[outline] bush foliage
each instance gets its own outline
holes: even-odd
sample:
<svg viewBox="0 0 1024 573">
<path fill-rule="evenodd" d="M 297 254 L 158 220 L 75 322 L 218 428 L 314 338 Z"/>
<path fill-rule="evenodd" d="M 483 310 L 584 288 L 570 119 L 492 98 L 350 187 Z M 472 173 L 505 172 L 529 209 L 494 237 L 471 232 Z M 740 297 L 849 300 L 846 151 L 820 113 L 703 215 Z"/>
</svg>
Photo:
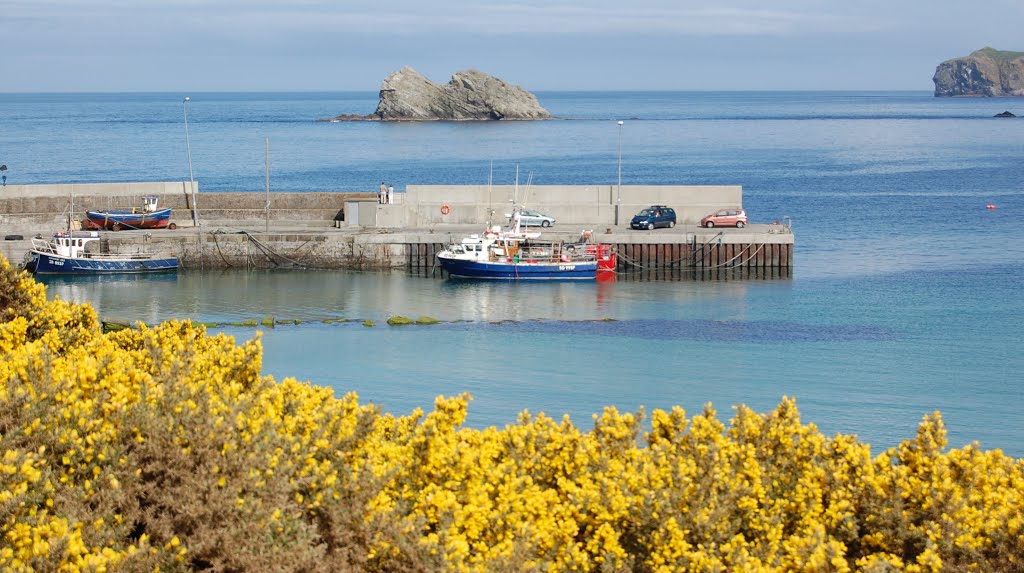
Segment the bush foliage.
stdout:
<svg viewBox="0 0 1024 573">
<path fill-rule="evenodd" d="M 689 418 L 683 410 L 625 413 L 607 407 L 590 429 L 524 412 L 515 424 L 478 430 L 464 427 L 468 396 L 437 398 L 432 412 L 396 417 L 325 388 L 262 376 L 260 338 L 238 345 L 229 336 L 207 334 L 203 326 L 180 321 L 104 334 L 91 307 L 46 300 L 44 288 L 0 259 L 0 455 L 0 568 L 12 571 L 645 571 L 1021 571 L 1024 548 L 1024 468 L 1022 462 L 975 445 L 948 451 L 940 414 L 926 415 L 915 437 L 878 456 L 852 436 L 828 437 L 801 420 L 794 401 L 785 398 L 773 412 L 760 414 L 740 405 L 727 425 L 710 407 Z"/>
</svg>

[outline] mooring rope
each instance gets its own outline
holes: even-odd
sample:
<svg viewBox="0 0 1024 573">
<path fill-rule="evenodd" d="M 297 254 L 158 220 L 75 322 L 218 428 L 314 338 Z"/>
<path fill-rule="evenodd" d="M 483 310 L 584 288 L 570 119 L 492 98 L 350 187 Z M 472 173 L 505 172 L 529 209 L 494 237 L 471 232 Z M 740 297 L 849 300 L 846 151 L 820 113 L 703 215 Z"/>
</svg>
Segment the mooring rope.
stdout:
<svg viewBox="0 0 1024 573">
<path fill-rule="evenodd" d="M 696 250 L 694 254 L 694 263 L 679 268 L 679 270 L 711 270 L 726 267 L 734 268 L 743 266 L 761 251 L 765 247 L 766 243 L 761 243 L 748 258 L 736 265 L 729 265 L 734 261 L 742 256 L 749 250 L 752 245 L 748 244 L 744 246 L 738 254 L 721 264 L 707 267 L 701 267 L 696 264 Z M 674 265 L 684 259 L 680 259 L 657 266 L 647 266 L 636 262 L 625 254 L 619 253 L 618 256 L 625 260 L 626 263 L 634 267 L 645 270 L 663 269 L 668 270 L 668 265 Z M 703 244 L 701 248 L 710 244 L 710 242 Z"/>
<path fill-rule="evenodd" d="M 730 263 L 741 256 L 751 245 L 747 245 L 737 255 L 722 264 L 710 267 L 704 267 L 707 269 L 715 269 L 729 266 Z M 749 257 L 742 262 L 736 265 L 731 265 L 730 268 L 736 268 L 741 267 L 748 262 L 762 250 L 766 243 L 761 243 L 758 247 Z"/>
<path fill-rule="evenodd" d="M 223 254 L 219 244 L 219 241 L 217 237 L 217 233 L 209 233 L 213 236 L 218 253 L 223 262 L 230 268 L 234 266 L 226 259 L 226 258 Z"/>
<path fill-rule="evenodd" d="M 247 231 L 242 231 L 243 234 L 266 254 L 274 256 L 289 262 L 293 265 L 300 268 L 308 268 L 308 265 L 299 261 L 293 259 L 285 255 L 278 253 L 268 246 L 264 244 Z"/>
</svg>

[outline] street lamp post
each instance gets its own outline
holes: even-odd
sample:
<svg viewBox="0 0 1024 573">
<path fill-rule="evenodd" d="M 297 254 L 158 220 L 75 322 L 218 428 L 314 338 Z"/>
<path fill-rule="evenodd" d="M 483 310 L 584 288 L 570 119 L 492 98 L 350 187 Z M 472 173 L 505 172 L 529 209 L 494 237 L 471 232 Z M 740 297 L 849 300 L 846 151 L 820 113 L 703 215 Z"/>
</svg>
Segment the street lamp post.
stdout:
<svg viewBox="0 0 1024 573">
<path fill-rule="evenodd" d="M 186 96 L 183 101 L 183 110 L 187 152 L 190 181 L 190 187 L 192 198 L 192 216 L 194 225 L 198 227 L 198 216 L 195 186 L 190 149 L 190 143 L 187 118 L 187 105 L 191 98 Z"/>
<path fill-rule="evenodd" d="M 618 226 L 620 219 L 621 196 L 622 164 L 621 144 L 622 132 L 622 127 L 624 122 L 620 120 L 617 122 L 618 126 L 618 178 L 617 193 L 615 209 L 615 225 Z"/>
</svg>

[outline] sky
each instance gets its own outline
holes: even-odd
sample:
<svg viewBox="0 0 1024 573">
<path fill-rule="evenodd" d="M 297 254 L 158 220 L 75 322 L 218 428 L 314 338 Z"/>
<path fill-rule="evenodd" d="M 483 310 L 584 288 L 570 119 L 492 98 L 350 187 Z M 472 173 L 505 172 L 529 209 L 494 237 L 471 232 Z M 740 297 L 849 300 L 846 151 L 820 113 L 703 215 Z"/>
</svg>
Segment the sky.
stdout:
<svg viewBox="0 0 1024 573">
<path fill-rule="evenodd" d="M 717 0 L 519 0 L 0 0 L 0 92 L 376 91 L 387 74 L 408 65 L 435 82 L 446 83 L 454 72 L 474 68 L 533 91 L 603 90 L 933 90 L 932 76 L 938 63 L 985 47 L 1024 52 L 1024 0 Z"/>
</svg>

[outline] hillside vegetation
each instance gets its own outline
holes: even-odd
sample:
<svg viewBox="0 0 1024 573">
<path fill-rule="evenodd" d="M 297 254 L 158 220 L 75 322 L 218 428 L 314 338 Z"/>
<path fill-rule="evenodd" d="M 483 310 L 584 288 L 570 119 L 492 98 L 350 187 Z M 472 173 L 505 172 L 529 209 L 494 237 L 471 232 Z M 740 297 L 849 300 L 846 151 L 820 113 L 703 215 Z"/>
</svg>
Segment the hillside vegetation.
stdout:
<svg viewBox="0 0 1024 573">
<path fill-rule="evenodd" d="M 740 405 L 726 424 L 710 406 L 692 416 L 681 410 L 623 413 L 610 406 L 587 428 L 527 412 L 506 428 L 463 428 L 469 396 L 438 398 L 432 411 L 395 417 L 357 399 L 292 379 L 277 381 L 261 374 L 260 338 L 242 343 L 184 321 L 103 334 L 91 307 L 46 300 L 44 288 L 0 259 L 0 568 L 6 571 L 660 571 L 1021 571 L 1024 552 L 1024 465 L 1002 453 L 974 447 L 948 450 L 940 414 L 925 415 L 916 436 L 878 455 L 853 436 L 828 436 L 801 420 L 794 400 L 784 399 L 774 411 L 762 415 Z"/>
<path fill-rule="evenodd" d="M 971 56 L 981 56 L 990 58 L 999 61 L 1009 61 L 1024 57 L 1024 52 L 1014 51 L 999 50 L 989 47 L 985 47 L 972 53 Z"/>
</svg>

